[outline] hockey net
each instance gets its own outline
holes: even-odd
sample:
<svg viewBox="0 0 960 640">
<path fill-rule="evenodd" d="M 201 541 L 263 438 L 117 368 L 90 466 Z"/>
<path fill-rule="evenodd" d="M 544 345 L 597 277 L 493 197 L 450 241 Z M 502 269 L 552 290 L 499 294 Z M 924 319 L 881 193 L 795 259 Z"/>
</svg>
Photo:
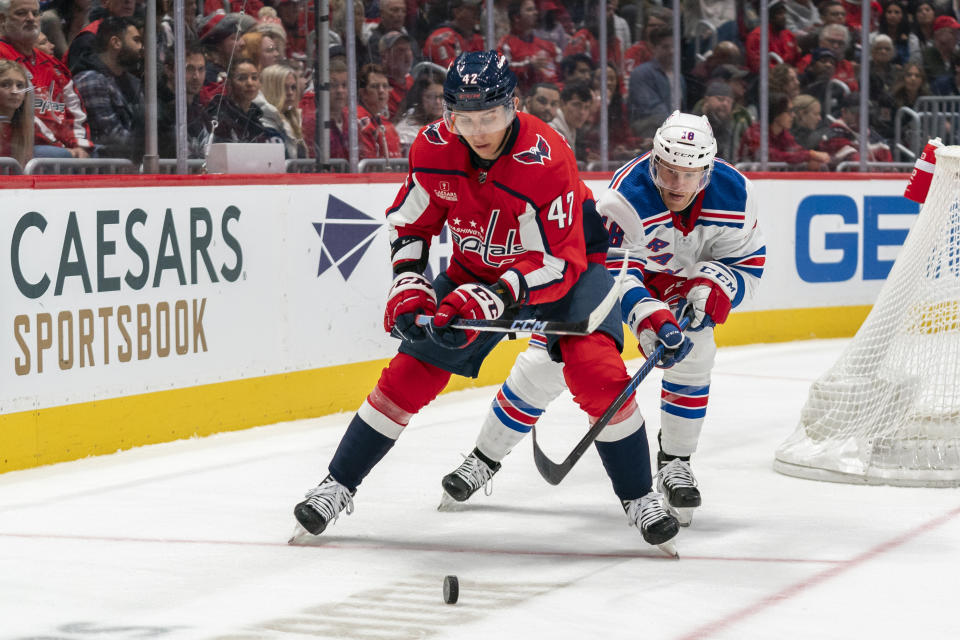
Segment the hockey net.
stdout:
<svg viewBox="0 0 960 640">
<path fill-rule="evenodd" d="M 840 482 L 910 486 L 960 486 L 960 146 L 938 148 L 934 175 L 929 194 L 869 315 L 832 367 L 812 384 L 796 430 L 776 451 L 774 469 L 787 475 Z"/>
</svg>

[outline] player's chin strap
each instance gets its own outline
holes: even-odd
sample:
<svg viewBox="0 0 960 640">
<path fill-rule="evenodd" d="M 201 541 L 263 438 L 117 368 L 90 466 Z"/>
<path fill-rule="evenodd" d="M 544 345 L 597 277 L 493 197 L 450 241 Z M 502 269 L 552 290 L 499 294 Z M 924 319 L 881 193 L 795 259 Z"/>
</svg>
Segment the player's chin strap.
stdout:
<svg viewBox="0 0 960 640">
<path fill-rule="evenodd" d="M 458 329 L 470 329 L 475 331 L 507 333 L 539 333 L 557 335 L 589 335 L 599 327 L 619 299 L 622 284 L 626 276 L 629 259 L 629 252 L 623 254 L 621 268 L 615 281 L 605 296 L 586 319 L 578 321 L 563 321 L 528 319 L 467 319 L 459 318 L 448 326 Z M 421 314 L 416 317 L 417 326 L 426 326 L 432 321 L 433 316 Z"/>
<path fill-rule="evenodd" d="M 542 477 L 549 483 L 553 485 L 559 484 L 610 421 L 620 410 L 639 385 L 654 368 L 659 361 L 664 351 L 664 344 L 658 344 L 653 353 L 647 358 L 620 393 L 601 416 L 581 439 L 567 457 L 560 463 L 550 460 L 538 445 L 535 425 L 531 430 L 533 441 L 533 451 L 535 464 Z M 689 316 L 684 316 L 679 322 L 680 331 L 685 329 L 689 323 Z"/>
</svg>

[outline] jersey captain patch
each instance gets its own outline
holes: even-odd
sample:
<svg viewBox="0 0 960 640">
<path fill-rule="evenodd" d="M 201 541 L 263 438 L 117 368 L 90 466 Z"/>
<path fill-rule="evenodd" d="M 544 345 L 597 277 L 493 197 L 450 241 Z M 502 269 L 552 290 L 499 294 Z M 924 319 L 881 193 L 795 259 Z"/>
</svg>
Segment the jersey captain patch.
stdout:
<svg viewBox="0 0 960 640">
<path fill-rule="evenodd" d="M 537 164 L 543 165 L 545 160 L 551 160 L 551 150 L 546 140 L 539 134 L 537 134 L 537 144 L 527 150 L 513 155 L 513 158 L 522 163 L 530 165 Z"/>
</svg>

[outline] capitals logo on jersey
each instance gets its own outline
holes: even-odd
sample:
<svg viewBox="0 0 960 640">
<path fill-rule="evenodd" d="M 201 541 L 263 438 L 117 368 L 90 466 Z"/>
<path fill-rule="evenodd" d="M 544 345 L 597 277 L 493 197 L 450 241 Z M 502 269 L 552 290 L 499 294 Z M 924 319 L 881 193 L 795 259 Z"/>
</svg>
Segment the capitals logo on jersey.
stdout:
<svg viewBox="0 0 960 640">
<path fill-rule="evenodd" d="M 441 123 L 439 121 L 425 127 L 422 134 L 430 143 L 437 145 L 443 145 L 448 143 L 440 134 L 439 129 Z"/>
<path fill-rule="evenodd" d="M 551 150 L 546 140 L 539 134 L 537 134 L 537 144 L 529 149 L 513 155 L 514 159 L 521 163 L 530 165 L 537 164 L 544 165 L 546 160 L 551 160 Z"/>
</svg>

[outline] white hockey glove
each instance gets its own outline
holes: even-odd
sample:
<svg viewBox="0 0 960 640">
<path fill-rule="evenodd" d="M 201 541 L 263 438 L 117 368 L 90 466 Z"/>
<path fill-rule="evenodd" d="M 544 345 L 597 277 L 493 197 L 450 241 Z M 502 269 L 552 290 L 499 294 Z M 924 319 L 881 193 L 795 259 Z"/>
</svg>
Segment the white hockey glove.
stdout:
<svg viewBox="0 0 960 640">
<path fill-rule="evenodd" d="M 645 357 L 651 357 L 659 344 L 664 346 L 663 352 L 656 366 L 660 368 L 669 368 L 683 359 L 693 347 L 693 343 L 684 335 L 666 304 L 653 298 L 644 298 L 636 303 L 627 316 L 627 321 L 638 341 L 638 348 Z"/>
<path fill-rule="evenodd" d="M 696 332 L 725 322 L 732 307 L 732 301 L 736 295 L 738 286 L 729 269 L 717 262 L 701 262 L 694 266 L 693 275 L 687 282 L 683 290 L 684 301 L 680 302 L 681 317 L 687 316 L 691 318 L 688 330 Z"/>
</svg>

